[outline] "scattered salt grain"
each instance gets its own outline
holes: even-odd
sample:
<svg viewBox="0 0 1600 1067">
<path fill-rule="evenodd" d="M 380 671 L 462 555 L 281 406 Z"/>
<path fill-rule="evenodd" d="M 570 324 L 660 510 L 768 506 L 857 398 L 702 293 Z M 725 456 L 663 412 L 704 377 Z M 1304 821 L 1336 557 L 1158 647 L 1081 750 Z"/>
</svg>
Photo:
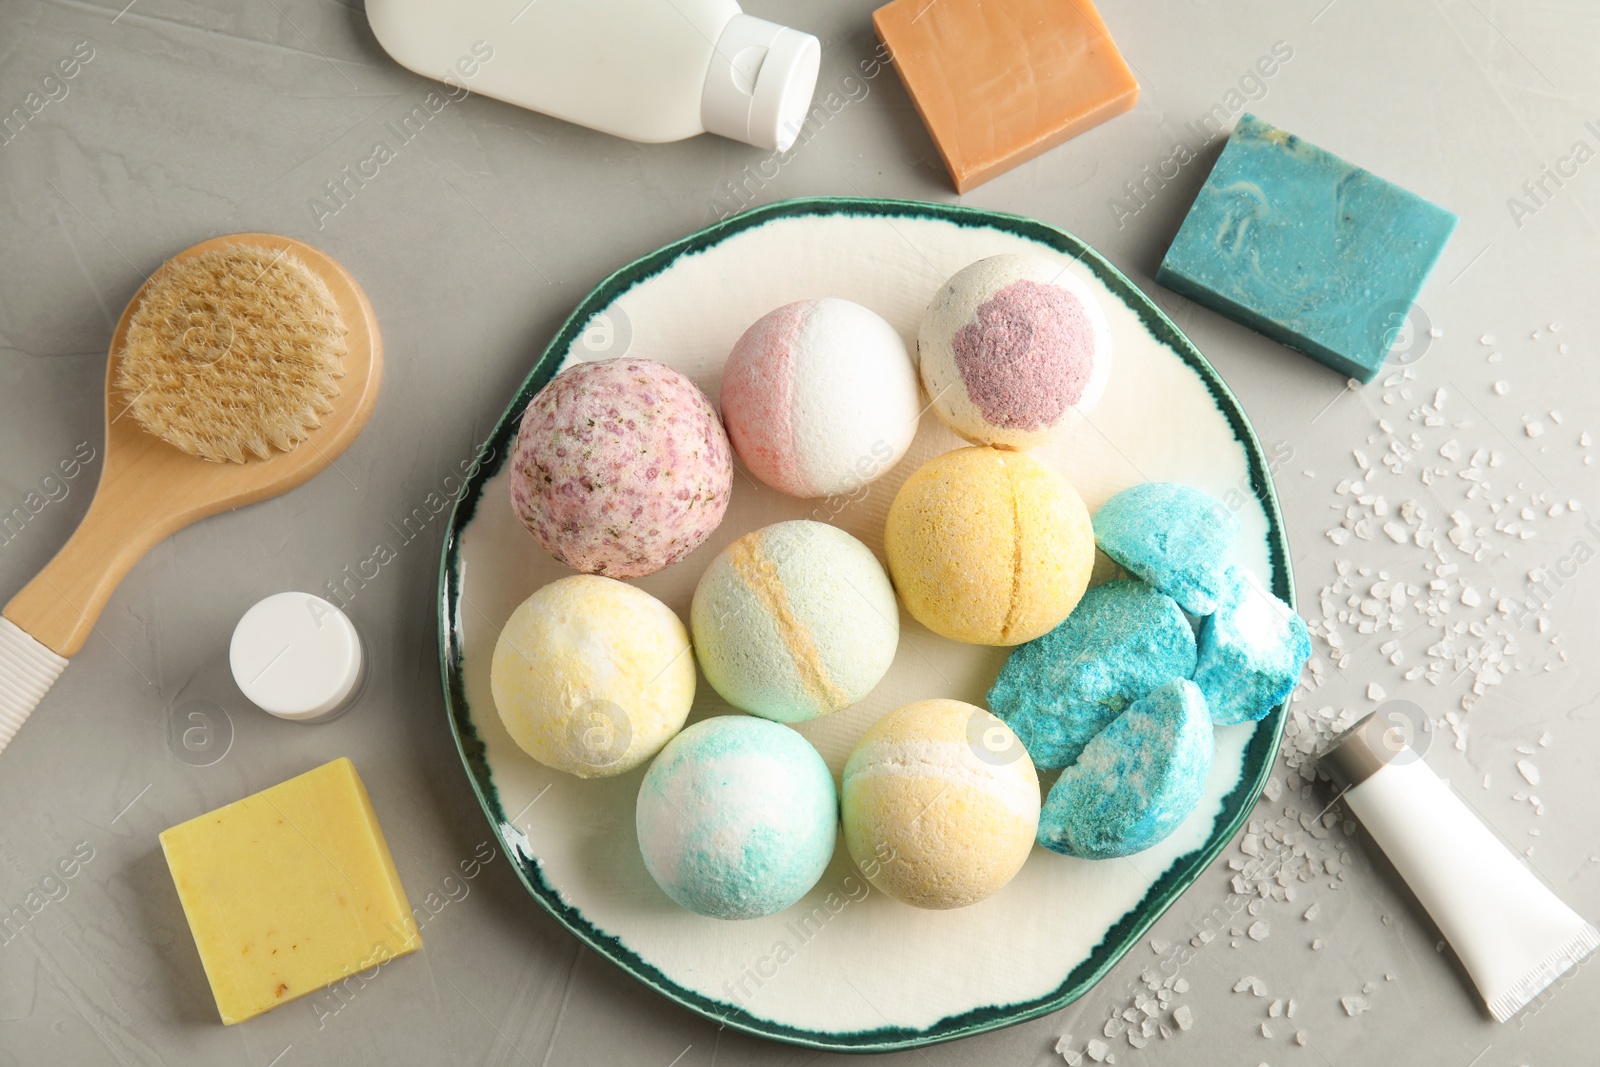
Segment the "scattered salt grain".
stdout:
<svg viewBox="0 0 1600 1067">
<path fill-rule="evenodd" d="M 1532 763 L 1524 758 L 1516 762 L 1516 769 L 1530 785 L 1538 785 L 1541 779 L 1540 770 Z"/>
<path fill-rule="evenodd" d="M 1341 998 L 1340 1003 L 1348 1017 L 1354 1017 L 1369 1009 L 1370 1005 L 1366 998 L 1347 996 Z"/>
</svg>

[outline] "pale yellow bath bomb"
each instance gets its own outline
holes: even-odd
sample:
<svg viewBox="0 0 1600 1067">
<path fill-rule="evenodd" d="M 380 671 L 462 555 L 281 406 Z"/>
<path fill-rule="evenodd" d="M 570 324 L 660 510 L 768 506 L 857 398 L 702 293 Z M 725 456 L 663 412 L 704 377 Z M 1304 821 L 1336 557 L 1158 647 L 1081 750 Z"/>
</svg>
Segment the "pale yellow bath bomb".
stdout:
<svg viewBox="0 0 1600 1067">
<path fill-rule="evenodd" d="M 1011 646 L 1042 636 L 1066 618 L 1086 590 L 1094 560 L 1094 539 L 1089 514 L 1079 495 L 1061 475 L 1028 454 L 975 446 L 942 454 L 923 465 L 905 482 L 889 508 L 884 544 L 891 578 L 909 613 L 927 628 L 950 639 L 974 644 Z"/>
<path fill-rule="evenodd" d="M 499 635 L 490 669 L 493 699 L 508 733 L 525 752 L 544 765 L 585 778 L 619 775 L 652 758 L 683 726 L 694 698 L 696 672 L 686 627 L 670 608 L 644 591 L 615 579 L 579 574 L 543 586 L 516 609 Z"/>
<path fill-rule="evenodd" d="M 999 718 L 978 707 L 955 700 L 929 700 L 906 705 L 888 714 L 866 731 L 846 763 L 841 793 L 843 825 L 847 849 L 874 887 L 908 904 L 931 909 L 960 908 L 984 899 L 1006 885 L 1022 867 L 1033 848 L 1041 806 L 1037 773 L 1022 743 Z"/>
</svg>

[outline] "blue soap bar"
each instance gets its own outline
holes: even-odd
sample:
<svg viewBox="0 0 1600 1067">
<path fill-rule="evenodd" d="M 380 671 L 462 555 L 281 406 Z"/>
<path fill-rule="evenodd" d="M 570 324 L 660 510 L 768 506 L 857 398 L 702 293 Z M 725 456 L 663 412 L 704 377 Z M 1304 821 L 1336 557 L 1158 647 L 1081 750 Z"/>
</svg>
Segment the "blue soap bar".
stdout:
<svg viewBox="0 0 1600 1067">
<path fill-rule="evenodd" d="M 1014 649 L 988 694 L 989 708 L 1015 732 L 1038 770 L 1060 769 L 1075 761 L 1090 740 L 1129 706 L 1172 679 L 1191 677 L 1197 664 L 1196 636 L 1176 602 L 1142 581 L 1114 580 L 1089 589 L 1066 620 L 1043 636 Z"/>
<path fill-rule="evenodd" d="M 1043 847 L 1059 853 L 1091 859 L 1115 858 L 1141 852 L 1168 837 L 1197 806 L 1204 792 L 1213 756 L 1214 736 L 1209 712 L 1199 688 L 1184 678 L 1161 687 L 1127 709 L 1092 740 L 1051 789 L 1041 813 L 1037 839 Z"/>
<path fill-rule="evenodd" d="M 1206 619 L 1200 636 L 1198 663 L 1193 679 L 1205 695 L 1214 723 L 1228 725 L 1258 720 L 1289 697 L 1312 650 L 1305 622 L 1287 605 L 1245 573 L 1231 567 L 1227 571 L 1228 587 L 1215 613 Z"/>
<path fill-rule="evenodd" d="M 1368 382 L 1377 374 L 1458 220 L 1456 215 L 1247 113 L 1240 120 L 1156 273 L 1159 283 L 1292 348 L 1298 349 L 1349 377 Z"/>
<path fill-rule="evenodd" d="M 1238 519 L 1217 500 L 1198 490 L 1177 483 L 1147 482 L 1126 489 L 1109 498 L 1091 517 L 1098 548 L 1119 565 L 1173 599 L 1188 613 L 1202 617 L 1211 614 L 1226 588 L 1227 557 L 1239 528 Z"/>
</svg>

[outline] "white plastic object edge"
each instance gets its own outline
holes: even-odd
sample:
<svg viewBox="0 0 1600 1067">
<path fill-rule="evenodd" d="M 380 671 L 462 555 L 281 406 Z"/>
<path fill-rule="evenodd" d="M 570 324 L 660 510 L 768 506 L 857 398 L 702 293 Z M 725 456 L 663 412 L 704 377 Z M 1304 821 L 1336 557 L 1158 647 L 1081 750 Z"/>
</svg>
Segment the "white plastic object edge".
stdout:
<svg viewBox="0 0 1600 1067">
<path fill-rule="evenodd" d="M 68 660 L 52 651 L 8 619 L 0 615 L 0 753 L 5 748 L 66 667 Z"/>
</svg>

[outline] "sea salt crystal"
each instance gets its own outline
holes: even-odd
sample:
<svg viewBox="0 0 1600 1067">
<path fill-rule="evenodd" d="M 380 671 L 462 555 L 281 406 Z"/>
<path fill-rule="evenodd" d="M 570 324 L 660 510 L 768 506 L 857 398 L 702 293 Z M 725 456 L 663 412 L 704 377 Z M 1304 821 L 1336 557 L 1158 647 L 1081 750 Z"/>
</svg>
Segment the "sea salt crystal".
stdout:
<svg viewBox="0 0 1600 1067">
<path fill-rule="evenodd" d="M 1540 773 L 1537 767 L 1526 759 L 1516 761 L 1516 769 L 1530 785 L 1539 785 L 1541 778 Z"/>
<path fill-rule="evenodd" d="M 1098 1039 L 1092 1039 L 1087 1043 L 1085 1051 L 1089 1058 L 1095 1062 L 1106 1062 L 1109 1047 L 1105 1042 Z"/>
<path fill-rule="evenodd" d="M 1193 1025 L 1193 1016 L 1189 1005 L 1181 1005 L 1173 1011 L 1173 1021 L 1180 1031 L 1189 1031 Z"/>
<path fill-rule="evenodd" d="M 1263 921 L 1258 921 L 1249 927 L 1248 932 L 1248 936 L 1255 941 L 1261 941 L 1267 938 L 1269 934 L 1268 924 Z"/>
<path fill-rule="evenodd" d="M 1496 381 L 1493 386 L 1493 391 L 1498 395 L 1505 396 L 1509 391 L 1510 387 L 1508 382 L 1503 381 Z"/>
<path fill-rule="evenodd" d="M 1346 996 L 1339 1000 L 1348 1017 L 1354 1017 L 1369 1009 L 1370 1003 L 1361 997 Z"/>
<path fill-rule="evenodd" d="M 1541 437 L 1544 433 L 1544 427 L 1542 423 L 1538 421 L 1532 421 L 1525 424 L 1525 433 L 1530 438 L 1536 438 Z"/>
<path fill-rule="evenodd" d="M 1312 921 L 1320 914 L 1320 902 L 1316 902 L 1311 905 L 1306 910 L 1303 915 L 1304 921 Z"/>
</svg>

